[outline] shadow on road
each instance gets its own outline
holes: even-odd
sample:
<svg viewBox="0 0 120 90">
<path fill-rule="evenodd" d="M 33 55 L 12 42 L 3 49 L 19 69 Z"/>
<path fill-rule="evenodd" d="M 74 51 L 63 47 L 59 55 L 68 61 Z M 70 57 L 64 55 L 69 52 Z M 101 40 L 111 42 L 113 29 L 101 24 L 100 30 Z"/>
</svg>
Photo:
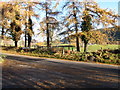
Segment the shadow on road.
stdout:
<svg viewBox="0 0 120 90">
<path fill-rule="evenodd" d="M 118 74 L 118 69 L 112 68 L 106 68 L 91 66 L 83 64 L 77 64 L 63 63 L 59 62 L 49 61 L 45 59 L 36 59 L 38 58 L 33 59 L 25 57 L 12 56 L 8 56 L 6 57 L 7 59 L 5 65 L 3 62 L 2 77 L 3 88 L 43 88 L 118 88 L 119 85 L 118 80 L 120 78 Z M 33 62 L 34 64 L 34 65 L 32 64 Z M 36 62 L 39 61 L 41 62 Z M 34 63 L 35 62 L 37 63 Z"/>
</svg>

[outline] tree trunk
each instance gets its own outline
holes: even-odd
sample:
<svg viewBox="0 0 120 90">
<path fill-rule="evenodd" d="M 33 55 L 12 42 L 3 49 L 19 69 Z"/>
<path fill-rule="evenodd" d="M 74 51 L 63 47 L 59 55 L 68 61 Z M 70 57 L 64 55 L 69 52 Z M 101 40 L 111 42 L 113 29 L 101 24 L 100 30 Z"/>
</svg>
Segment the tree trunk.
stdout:
<svg viewBox="0 0 120 90">
<path fill-rule="evenodd" d="M 87 50 L 87 44 L 89 43 L 85 42 L 84 43 L 84 51 L 86 54 Z"/>
<path fill-rule="evenodd" d="M 28 23 L 29 27 L 29 30 L 30 28 L 31 32 L 28 32 L 28 47 L 32 46 L 31 45 L 32 35 L 31 37 L 32 32 L 32 20 L 30 16 L 29 17 Z"/>
<path fill-rule="evenodd" d="M 47 40 L 47 47 L 49 50 L 50 46 L 50 38 L 48 26 L 48 15 L 47 17 L 48 13 L 47 1 L 46 3 L 46 11 L 45 9 L 46 13 L 46 24 L 47 30 L 46 28 Z"/>
<path fill-rule="evenodd" d="M 4 16 L 4 11 L 5 13 L 4 7 L 3 5 L 1 12 L 2 18 L 2 22 L 5 22 L 3 21 L 5 17 Z M 2 30 L 1 35 L 1 39 L 4 39 L 4 25 L 2 25 Z"/>
<path fill-rule="evenodd" d="M 76 48 L 78 52 L 80 52 L 79 39 L 78 35 L 77 37 L 76 35 Z M 78 31 L 77 24 L 75 24 L 76 34 L 78 34 Z"/>
<path fill-rule="evenodd" d="M 76 37 L 76 47 L 78 52 L 80 52 L 79 40 L 79 37 Z"/>
<path fill-rule="evenodd" d="M 1 39 L 4 39 L 4 26 L 2 26 L 2 28 Z"/>
<path fill-rule="evenodd" d="M 31 37 L 28 33 L 28 47 L 32 46 L 31 45 Z"/>
<path fill-rule="evenodd" d="M 79 39 L 78 35 L 77 37 L 76 35 L 76 48 L 78 52 L 80 52 Z M 74 16 L 76 22 L 77 22 L 77 17 L 75 12 L 75 8 L 73 8 Z M 75 23 L 75 29 L 77 35 L 78 33 L 78 29 L 77 25 L 78 23 Z M 73 1 L 72 5 L 73 3 L 73 7 L 75 3 Z"/>
<path fill-rule="evenodd" d="M 15 41 L 15 47 L 18 47 L 17 43 L 19 42 L 17 41 Z"/>
<path fill-rule="evenodd" d="M 26 30 L 25 33 L 25 47 L 27 47 L 27 39 Z"/>
<path fill-rule="evenodd" d="M 27 47 L 27 21 L 25 24 L 25 47 Z M 26 18 L 27 18 L 27 17 L 26 16 Z"/>
<path fill-rule="evenodd" d="M 47 24 L 47 48 L 51 47 L 50 46 L 50 41 L 49 36 L 50 38 L 49 34 L 48 23 Z"/>
</svg>

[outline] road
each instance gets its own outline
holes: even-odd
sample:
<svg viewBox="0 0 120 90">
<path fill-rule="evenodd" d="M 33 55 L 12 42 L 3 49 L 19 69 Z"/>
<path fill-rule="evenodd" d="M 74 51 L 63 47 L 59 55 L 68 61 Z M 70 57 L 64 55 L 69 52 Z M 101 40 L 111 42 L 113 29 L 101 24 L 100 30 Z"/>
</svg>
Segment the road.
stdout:
<svg viewBox="0 0 120 90">
<path fill-rule="evenodd" d="M 119 88 L 119 81 L 118 83 L 120 77 L 118 73 L 119 69 L 118 70 L 118 66 L 92 63 L 79 62 L 63 60 L 53 59 L 49 59 L 36 57 L 19 55 L 13 55 L 7 54 L 7 56 L 3 64 L 2 65 L 2 87 L 5 88 Z"/>
</svg>

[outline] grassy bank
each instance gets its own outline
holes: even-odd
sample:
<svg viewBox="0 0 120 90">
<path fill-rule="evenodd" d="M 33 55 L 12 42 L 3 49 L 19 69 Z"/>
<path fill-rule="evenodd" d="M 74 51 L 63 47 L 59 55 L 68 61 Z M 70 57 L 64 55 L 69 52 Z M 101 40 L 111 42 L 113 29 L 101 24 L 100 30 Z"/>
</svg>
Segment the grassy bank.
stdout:
<svg viewBox="0 0 120 90">
<path fill-rule="evenodd" d="M 120 63 L 120 57 L 117 56 L 120 54 L 120 49 L 119 51 L 118 45 L 92 45 L 87 48 L 92 51 L 90 52 L 85 53 L 87 54 L 80 52 L 72 52 L 74 51 L 68 52 L 68 50 L 64 50 L 64 54 L 61 48 L 57 49 L 59 48 L 50 49 L 52 50 L 42 49 L 44 48 L 40 49 L 40 48 L 27 51 L 22 50 L 18 48 L 18 49 L 13 48 L 15 47 L 2 47 L 2 51 L 6 53 L 10 53 L 17 54 L 26 55 L 40 57 L 54 58 L 61 59 L 72 60 L 77 61 L 92 62 L 97 62 L 101 63 L 114 64 L 119 65 Z M 102 46 L 102 50 L 101 48 Z"/>
</svg>

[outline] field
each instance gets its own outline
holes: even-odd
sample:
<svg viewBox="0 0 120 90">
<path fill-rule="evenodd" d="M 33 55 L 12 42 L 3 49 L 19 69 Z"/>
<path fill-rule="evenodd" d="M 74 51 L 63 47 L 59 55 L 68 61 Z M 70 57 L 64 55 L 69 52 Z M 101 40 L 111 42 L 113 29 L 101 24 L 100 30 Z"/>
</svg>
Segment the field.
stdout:
<svg viewBox="0 0 120 90">
<path fill-rule="evenodd" d="M 115 49 L 119 49 L 120 45 L 89 45 L 88 47 L 88 51 L 91 52 L 96 51 L 100 49 L 113 49 L 111 50 Z"/>
<path fill-rule="evenodd" d="M 100 45 L 94 44 L 96 45 L 88 45 L 87 50 L 89 52 L 94 52 L 101 49 L 110 49 L 114 50 L 115 49 L 119 49 L 120 47 L 120 45 L 109 45 L 111 44 L 105 45 Z M 70 47 L 71 48 L 65 47 L 65 49 L 69 50 L 67 49 L 72 50 L 72 48 L 74 49 L 73 50 L 77 49 L 74 47 Z M 83 47 L 81 47 L 81 52 L 83 52 Z"/>
</svg>

